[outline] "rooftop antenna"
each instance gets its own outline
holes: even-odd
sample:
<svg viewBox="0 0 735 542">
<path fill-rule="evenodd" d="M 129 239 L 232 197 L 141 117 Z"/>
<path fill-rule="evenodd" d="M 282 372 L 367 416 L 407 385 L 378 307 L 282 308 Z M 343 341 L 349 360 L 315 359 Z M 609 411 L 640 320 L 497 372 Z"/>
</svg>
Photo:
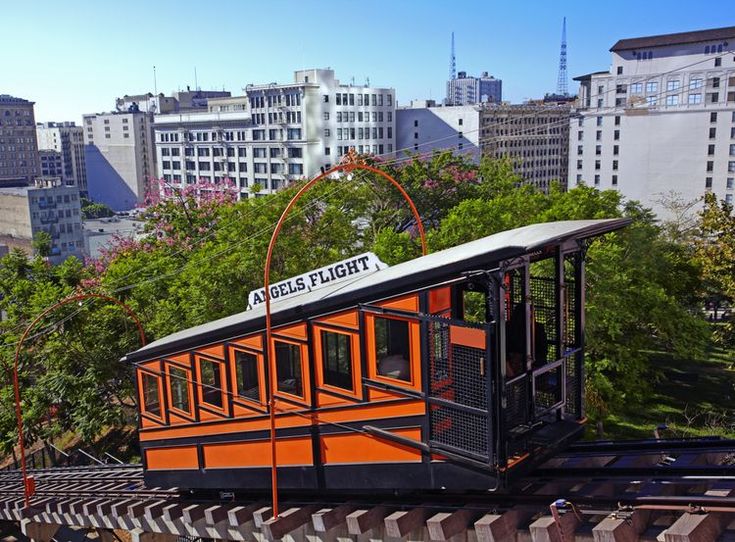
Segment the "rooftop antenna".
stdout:
<svg viewBox="0 0 735 542">
<path fill-rule="evenodd" d="M 195 66 L 194 68 L 195 86 L 195 91 L 197 91 L 199 90 L 198 83 L 197 74 L 197 70 Z"/>
<path fill-rule="evenodd" d="M 153 69 L 154 87 L 154 95 L 158 95 L 157 90 L 156 71 L 156 67 L 154 64 Z"/>
<path fill-rule="evenodd" d="M 451 45 L 450 68 L 450 80 L 456 80 L 456 65 L 455 46 L 454 31 L 451 34 Z"/>
<path fill-rule="evenodd" d="M 566 31 L 566 16 L 563 19 L 563 24 L 559 65 L 557 88 L 557 94 L 564 96 L 568 96 L 567 71 L 567 54 Z"/>
</svg>

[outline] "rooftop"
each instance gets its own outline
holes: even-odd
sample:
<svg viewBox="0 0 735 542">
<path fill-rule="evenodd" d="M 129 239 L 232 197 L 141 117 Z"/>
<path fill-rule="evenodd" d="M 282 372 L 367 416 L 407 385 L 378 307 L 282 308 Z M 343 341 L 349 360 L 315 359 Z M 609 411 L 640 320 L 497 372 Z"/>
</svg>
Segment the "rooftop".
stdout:
<svg viewBox="0 0 735 542">
<path fill-rule="evenodd" d="M 729 39 L 735 40 L 735 26 L 713 29 L 701 30 L 644 37 L 623 39 L 615 43 L 609 51 L 618 51 L 652 47 L 658 47 L 672 45 L 688 44 L 712 41 L 728 40 Z"/>
<path fill-rule="evenodd" d="M 14 97 L 10 95 L 6 94 L 0 94 L 0 104 L 32 104 L 35 102 L 31 102 L 25 99 Z"/>
</svg>

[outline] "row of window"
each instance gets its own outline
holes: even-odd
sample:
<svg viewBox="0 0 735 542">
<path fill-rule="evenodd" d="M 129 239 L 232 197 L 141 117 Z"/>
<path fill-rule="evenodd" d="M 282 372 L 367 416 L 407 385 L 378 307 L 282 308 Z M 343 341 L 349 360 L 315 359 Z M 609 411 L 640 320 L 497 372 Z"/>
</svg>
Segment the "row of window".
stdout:
<svg viewBox="0 0 735 542">
<path fill-rule="evenodd" d="M 375 144 L 371 145 L 362 145 L 352 146 L 346 145 L 337 147 L 338 151 L 338 156 L 342 156 L 348 153 L 350 148 L 354 147 L 359 154 L 367 154 L 371 153 L 379 156 L 385 154 L 386 147 L 382 144 Z M 387 153 L 389 154 L 393 152 L 393 144 L 387 144 Z M 331 151 L 330 147 L 325 147 L 325 155 L 327 156 L 331 155 Z M 324 169 L 329 169 L 326 165 Z"/>
<path fill-rule="evenodd" d="M 264 406 L 268 395 L 263 354 L 236 347 L 232 351 L 229 369 L 226 362 L 196 355 L 196 365 L 198 396 L 201 403 L 216 410 L 224 409 L 227 395 L 226 370 L 233 370 L 234 387 L 232 397 Z M 413 381 L 410 324 L 408 320 L 375 316 L 371 318 L 372 328 L 369 340 L 374 347 L 371 363 L 376 376 L 399 385 L 410 385 Z M 359 393 L 359 383 L 355 377 L 359 370 L 359 363 L 356 355 L 358 334 L 354 332 L 319 329 L 314 350 L 319 368 L 317 386 L 354 395 Z M 307 398 L 304 374 L 308 371 L 304 356 L 308 355 L 305 344 L 277 339 L 274 341 L 275 363 L 275 386 L 277 391 L 303 400 Z M 189 416 L 193 413 L 192 370 L 164 360 L 164 373 L 170 393 L 171 408 Z M 158 418 L 162 416 L 160 375 L 143 371 L 141 375 L 143 398 L 143 411 Z"/>
<path fill-rule="evenodd" d="M 364 128 L 337 128 L 336 132 L 337 140 L 372 139 L 384 139 L 384 132 L 383 127 L 373 128 Z M 391 127 L 388 127 L 385 133 L 386 137 L 390 140 L 393 136 L 393 132 Z"/>
<path fill-rule="evenodd" d="M 392 96 L 390 93 L 386 94 L 373 94 L 335 93 L 335 104 L 345 106 L 349 105 L 366 106 L 370 105 L 375 106 L 392 105 Z M 326 104 L 329 102 L 329 95 L 323 95 L 323 100 Z"/>
<path fill-rule="evenodd" d="M 384 115 L 382 111 L 378 112 L 372 112 L 372 117 L 370 112 L 358 112 L 356 113 L 352 111 L 348 112 L 336 112 L 336 122 L 340 123 L 343 122 L 371 122 L 371 117 L 373 122 L 384 122 Z M 390 111 L 386 113 L 387 118 L 387 122 L 392 122 L 393 118 L 393 114 Z M 323 115 L 324 120 L 327 121 L 330 119 L 330 112 L 324 112 Z"/>
</svg>

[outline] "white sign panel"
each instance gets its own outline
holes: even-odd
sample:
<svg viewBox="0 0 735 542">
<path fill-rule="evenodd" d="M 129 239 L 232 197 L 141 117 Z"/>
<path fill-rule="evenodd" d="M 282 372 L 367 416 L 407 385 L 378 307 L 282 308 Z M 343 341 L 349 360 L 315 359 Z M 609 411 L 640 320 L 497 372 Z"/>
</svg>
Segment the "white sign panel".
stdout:
<svg viewBox="0 0 735 542">
<path fill-rule="evenodd" d="M 388 267 L 388 265 L 383 262 L 371 251 L 306 273 L 274 284 L 269 286 L 271 302 L 275 302 L 315 290 L 321 287 L 349 280 Z M 265 303 L 265 288 L 260 289 L 249 292 L 248 303 L 249 309 Z"/>
</svg>

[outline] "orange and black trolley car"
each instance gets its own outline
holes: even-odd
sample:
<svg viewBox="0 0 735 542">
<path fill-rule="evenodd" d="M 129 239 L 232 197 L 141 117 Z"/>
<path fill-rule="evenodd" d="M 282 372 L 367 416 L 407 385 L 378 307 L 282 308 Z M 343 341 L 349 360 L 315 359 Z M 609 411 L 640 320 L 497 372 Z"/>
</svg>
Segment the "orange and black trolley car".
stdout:
<svg viewBox="0 0 735 542">
<path fill-rule="evenodd" d="M 148 485 L 258 492 L 270 488 L 269 393 L 275 393 L 279 487 L 286 491 L 477 490 L 494 489 L 508 477 L 528 469 L 581 434 L 583 428 L 584 252 L 590 238 L 625 227 L 626 219 L 549 222 L 507 231 L 273 303 L 272 310 L 275 360 L 267 360 L 263 306 L 167 336 L 127 356 L 135 365 L 140 409 L 140 444 Z"/>
</svg>

